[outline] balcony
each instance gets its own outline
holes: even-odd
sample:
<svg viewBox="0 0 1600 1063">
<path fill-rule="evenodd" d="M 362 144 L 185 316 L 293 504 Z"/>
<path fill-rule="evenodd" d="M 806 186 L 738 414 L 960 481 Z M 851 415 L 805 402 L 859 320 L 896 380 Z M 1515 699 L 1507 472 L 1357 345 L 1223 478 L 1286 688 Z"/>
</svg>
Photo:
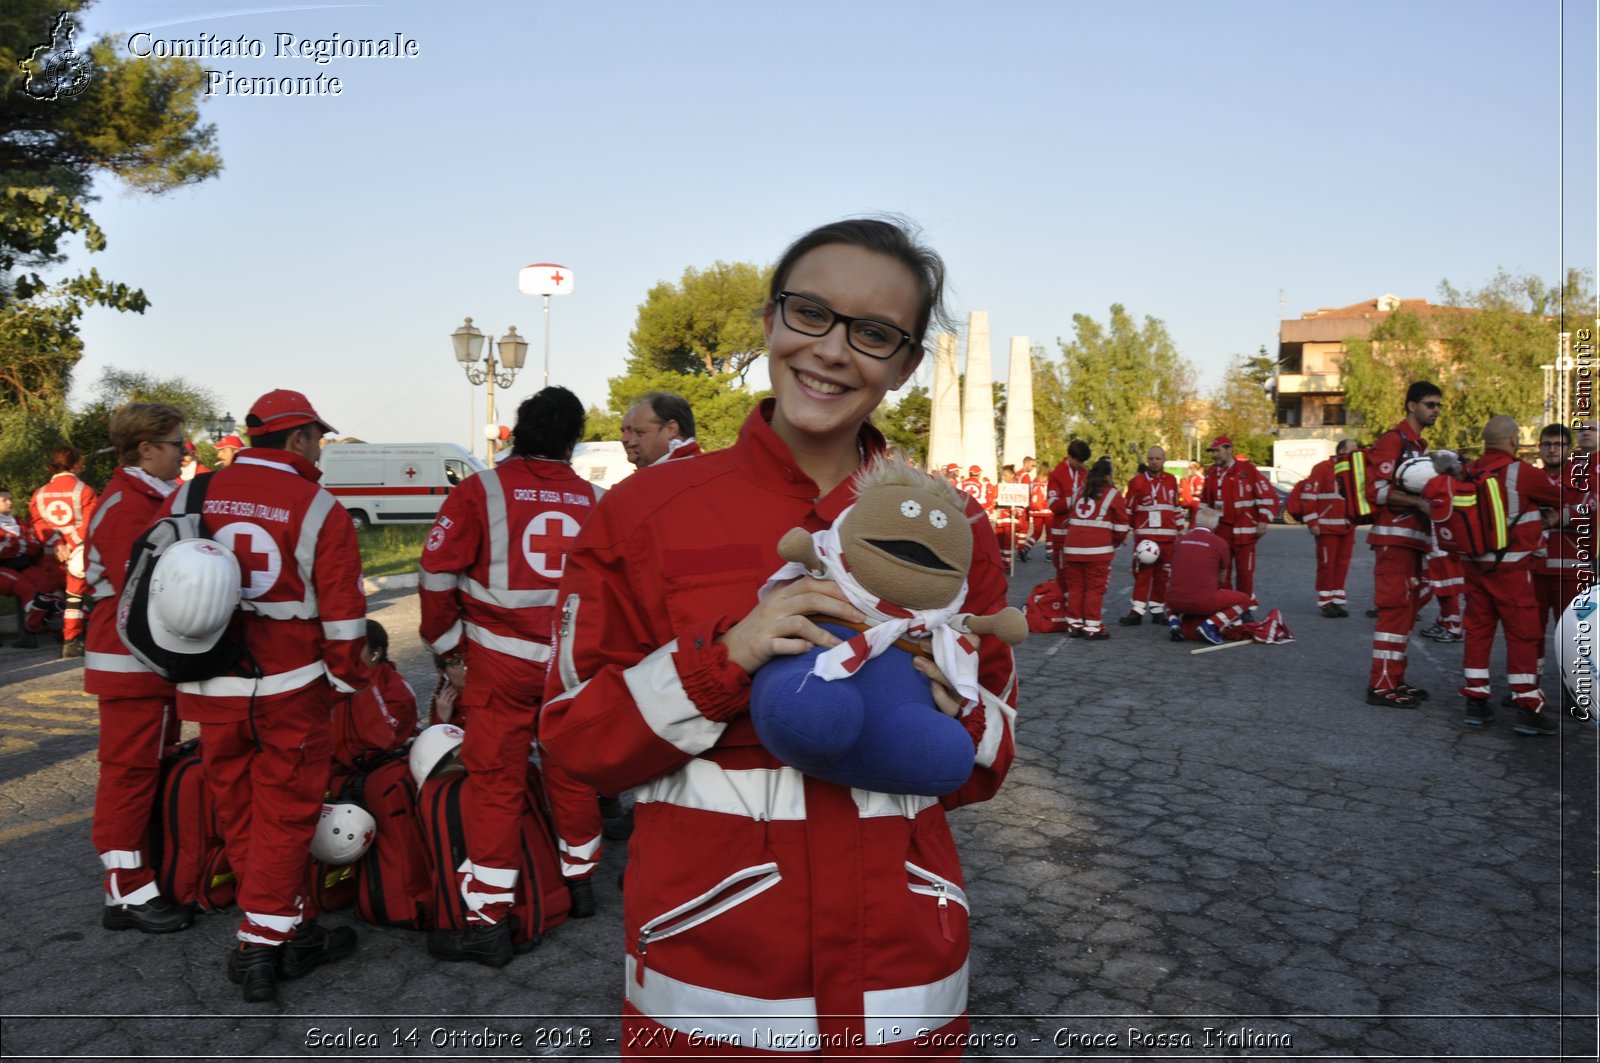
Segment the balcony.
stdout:
<svg viewBox="0 0 1600 1063">
<path fill-rule="evenodd" d="M 1337 394 L 1343 392 L 1341 373 L 1320 373 L 1318 374 L 1280 374 L 1277 378 L 1277 392 L 1280 396 L 1295 394 Z"/>
</svg>

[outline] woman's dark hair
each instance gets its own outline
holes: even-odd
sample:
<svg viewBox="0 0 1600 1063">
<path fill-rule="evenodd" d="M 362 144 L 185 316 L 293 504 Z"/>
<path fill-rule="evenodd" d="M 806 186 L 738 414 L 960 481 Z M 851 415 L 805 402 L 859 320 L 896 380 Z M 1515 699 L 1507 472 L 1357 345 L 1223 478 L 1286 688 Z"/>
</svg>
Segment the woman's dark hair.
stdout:
<svg viewBox="0 0 1600 1063">
<path fill-rule="evenodd" d="M 385 629 L 380 623 L 369 618 L 366 622 L 366 642 L 368 647 L 376 656 L 378 660 L 384 662 L 388 661 L 387 652 L 389 645 L 389 638 Z"/>
<path fill-rule="evenodd" d="M 512 432 L 514 454 L 523 457 L 538 457 L 566 460 L 583 434 L 586 412 L 577 397 L 565 387 L 549 386 L 523 401 L 518 407 L 516 422 Z"/>
<path fill-rule="evenodd" d="M 1082 497 L 1091 500 L 1098 499 L 1103 492 L 1111 483 L 1113 472 L 1112 462 L 1109 457 L 1100 457 L 1089 470 L 1082 491 Z"/>
<path fill-rule="evenodd" d="M 775 303 L 796 263 L 807 253 L 822 246 L 837 244 L 859 247 L 891 258 L 906 266 L 915 279 L 919 293 L 918 315 L 912 330 L 913 343 L 920 346 L 924 342 L 930 321 L 947 331 L 952 328 L 943 306 L 946 267 L 941 257 L 933 249 L 918 242 L 918 233 L 908 220 L 893 216 L 844 219 L 817 228 L 799 238 L 784 253 L 773 270 L 769 301 Z"/>
<path fill-rule="evenodd" d="M 82 459 L 80 451 L 70 446 L 64 446 L 53 451 L 49 460 L 49 469 L 52 474 L 71 471 L 81 463 Z"/>
</svg>

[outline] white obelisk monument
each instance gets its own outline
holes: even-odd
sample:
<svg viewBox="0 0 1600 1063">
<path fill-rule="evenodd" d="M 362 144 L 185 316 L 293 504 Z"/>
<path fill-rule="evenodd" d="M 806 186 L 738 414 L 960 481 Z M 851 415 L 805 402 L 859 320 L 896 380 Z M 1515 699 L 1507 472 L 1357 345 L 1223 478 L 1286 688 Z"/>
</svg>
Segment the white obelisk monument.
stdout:
<svg viewBox="0 0 1600 1063">
<path fill-rule="evenodd" d="M 1012 336 L 1010 342 L 1010 355 L 1008 368 L 1006 425 L 1003 452 L 1003 464 L 1009 464 L 1020 471 L 1024 457 L 1037 456 L 1034 428 L 1033 393 L 1031 374 L 1031 346 L 1029 336 Z"/>
<path fill-rule="evenodd" d="M 962 448 L 961 469 L 963 476 L 972 465 L 980 466 L 984 475 L 991 480 L 997 480 L 995 427 L 988 313 L 974 310 L 969 313 L 966 363 L 962 407 Z"/>
<path fill-rule="evenodd" d="M 959 393 L 955 335 L 948 333 L 941 333 L 936 336 L 930 418 L 930 436 L 928 454 L 929 471 L 940 472 L 950 463 L 960 463 L 962 456 L 961 405 Z"/>
</svg>

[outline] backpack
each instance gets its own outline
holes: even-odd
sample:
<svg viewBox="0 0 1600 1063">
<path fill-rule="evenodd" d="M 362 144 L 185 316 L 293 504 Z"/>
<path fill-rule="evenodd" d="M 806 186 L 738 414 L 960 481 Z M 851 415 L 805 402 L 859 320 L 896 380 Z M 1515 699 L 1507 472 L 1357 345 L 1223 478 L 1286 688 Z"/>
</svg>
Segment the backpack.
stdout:
<svg viewBox="0 0 1600 1063">
<path fill-rule="evenodd" d="M 1372 525 L 1375 519 L 1374 506 L 1366 496 L 1368 448 L 1357 448 L 1343 458 L 1335 458 L 1335 473 L 1339 487 L 1347 502 L 1347 517 L 1353 525 Z"/>
<path fill-rule="evenodd" d="M 330 725 L 335 763 L 342 768 L 356 770 L 365 760 L 369 767 L 373 764 L 372 755 L 405 747 L 416 730 L 417 714 L 414 695 L 406 703 L 390 704 L 383 694 L 380 669 L 393 669 L 393 665 L 385 662 L 373 666 L 373 680 L 370 686 L 354 694 L 338 697 L 333 706 Z M 401 688 L 409 693 L 409 686 L 401 679 Z"/>
<path fill-rule="evenodd" d="M 340 800 L 352 801 L 370 813 L 378 825 L 373 844 L 353 867 L 357 871 L 354 901 L 359 917 L 373 925 L 424 929 L 430 926 L 435 875 L 418 817 L 417 792 L 405 752 L 399 751 L 357 758 L 355 773 L 336 780 L 330 790 Z"/>
<path fill-rule="evenodd" d="M 126 582 L 118 603 L 116 623 L 119 636 L 132 655 L 161 677 L 174 682 L 191 682 L 233 673 L 246 653 L 240 629 L 240 611 L 237 605 L 227 632 L 209 649 L 191 654 L 166 648 L 157 643 L 148 620 L 151 578 L 162 555 L 178 541 L 210 538 L 203 528 L 201 515 L 211 476 L 198 476 L 188 484 L 183 508 L 155 521 L 133 544 L 127 567 Z"/>
<path fill-rule="evenodd" d="M 570 908 L 570 896 L 560 870 L 560 862 L 553 834 L 541 807 L 543 803 L 542 776 L 536 764 L 529 762 L 529 803 L 520 819 L 518 873 L 513 911 L 518 917 L 516 943 L 538 942 L 546 932 L 565 921 Z M 426 781 L 419 798 L 423 831 L 435 871 L 433 924 L 436 929 L 458 930 L 466 926 L 466 905 L 459 886 L 458 868 L 468 859 L 461 796 L 467 776 L 458 772 Z"/>
<path fill-rule="evenodd" d="M 1052 633 L 1067 631 L 1068 627 L 1065 602 L 1054 579 L 1038 583 L 1029 594 L 1025 608 L 1025 616 L 1029 632 Z"/>
<path fill-rule="evenodd" d="M 161 894 L 177 904 L 193 904 L 203 911 L 215 911 L 234 903 L 237 881 L 226 854 L 219 821 L 206 782 L 197 738 L 168 750 L 160 761 L 160 779 L 151 832 L 151 862 Z"/>
<path fill-rule="evenodd" d="M 1439 549 L 1448 554 L 1461 557 L 1479 559 L 1492 554 L 1497 567 L 1509 548 L 1511 527 L 1508 502 L 1503 484 L 1494 476 L 1463 469 L 1458 475 L 1439 474 L 1424 488 L 1424 495 L 1433 505 L 1434 531 Z"/>
</svg>

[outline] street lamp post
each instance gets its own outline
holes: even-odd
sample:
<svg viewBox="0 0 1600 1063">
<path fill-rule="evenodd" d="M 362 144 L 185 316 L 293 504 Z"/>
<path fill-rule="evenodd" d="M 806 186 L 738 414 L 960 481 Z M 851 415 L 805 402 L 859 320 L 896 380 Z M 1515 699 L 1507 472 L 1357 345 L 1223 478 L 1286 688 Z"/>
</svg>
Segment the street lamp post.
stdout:
<svg viewBox="0 0 1600 1063">
<path fill-rule="evenodd" d="M 544 369 L 543 386 L 548 386 L 550 347 L 550 296 L 572 294 L 574 281 L 571 270 L 563 265 L 552 263 L 533 263 L 519 272 L 519 289 L 523 294 L 540 295 L 543 299 L 544 337 Z"/>
<path fill-rule="evenodd" d="M 464 324 L 451 334 L 455 356 L 472 385 L 487 384 L 487 424 L 495 424 L 494 390 L 497 384 L 503 389 L 510 387 L 518 371 L 522 370 L 528 345 L 512 325 L 497 342 L 483 333 L 473 326 L 471 317 L 467 317 Z M 487 442 L 488 463 L 493 464 L 496 442 L 492 439 Z M 499 353 L 498 366 L 495 357 L 496 346 Z M 478 366 L 481 357 L 484 366 Z"/>
<path fill-rule="evenodd" d="M 1182 424 L 1182 431 L 1187 443 L 1187 448 L 1189 452 L 1189 462 L 1198 461 L 1197 453 L 1197 426 L 1194 421 L 1186 420 Z"/>
<path fill-rule="evenodd" d="M 225 412 L 221 417 L 207 422 L 204 427 L 213 442 L 235 431 L 237 424 L 232 414 Z"/>
</svg>

